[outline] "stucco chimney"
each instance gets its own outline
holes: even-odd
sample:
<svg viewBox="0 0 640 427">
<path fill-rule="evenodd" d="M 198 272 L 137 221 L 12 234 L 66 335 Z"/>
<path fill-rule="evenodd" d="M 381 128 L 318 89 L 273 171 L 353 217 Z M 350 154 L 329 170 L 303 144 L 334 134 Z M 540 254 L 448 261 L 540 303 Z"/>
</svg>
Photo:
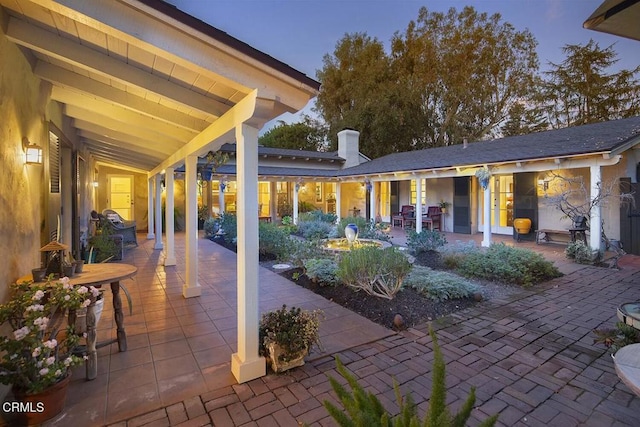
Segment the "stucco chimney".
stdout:
<svg viewBox="0 0 640 427">
<path fill-rule="evenodd" d="M 343 168 L 355 166 L 359 164 L 359 132 L 350 129 L 346 129 L 338 133 L 338 156 L 346 160 Z"/>
</svg>

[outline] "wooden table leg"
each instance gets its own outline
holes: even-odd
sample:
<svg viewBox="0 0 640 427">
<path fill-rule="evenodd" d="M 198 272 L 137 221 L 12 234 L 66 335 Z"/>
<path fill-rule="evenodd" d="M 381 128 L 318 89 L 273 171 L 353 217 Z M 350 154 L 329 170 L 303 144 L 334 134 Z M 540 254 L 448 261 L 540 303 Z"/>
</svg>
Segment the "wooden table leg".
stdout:
<svg viewBox="0 0 640 427">
<path fill-rule="evenodd" d="M 120 296 L 120 286 L 119 281 L 111 283 L 111 287 L 113 298 L 113 302 L 114 316 L 117 328 L 117 340 L 120 352 L 123 352 L 127 350 L 126 334 L 124 327 L 124 318 L 122 306 L 122 302 Z"/>
<path fill-rule="evenodd" d="M 96 330 L 95 303 L 95 299 L 92 298 L 91 304 L 87 308 L 86 317 L 87 339 L 86 337 L 87 349 L 87 359 L 85 364 L 86 372 L 86 378 L 89 380 L 94 380 L 97 376 L 97 361 L 96 338 L 97 337 Z"/>
</svg>

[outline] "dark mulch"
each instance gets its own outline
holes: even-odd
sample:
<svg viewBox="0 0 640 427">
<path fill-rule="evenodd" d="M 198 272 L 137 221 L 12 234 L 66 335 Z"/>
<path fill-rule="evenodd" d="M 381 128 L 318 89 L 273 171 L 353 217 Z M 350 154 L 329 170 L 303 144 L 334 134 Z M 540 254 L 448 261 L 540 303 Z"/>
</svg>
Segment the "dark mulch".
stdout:
<svg viewBox="0 0 640 427">
<path fill-rule="evenodd" d="M 290 269 L 279 274 L 312 291 L 377 323 L 386 327 L 397 329 L 394 324 L 395 314 L 401 314 L 405 328 L 413 326 L 433 320 L 475 304 L 474 299 L 460 299 L 443 302 L 435 302 L 413 290 L 408 288 L 402 290 L 391 300 L 368 295 L 363 292 L 357 292 L 345 286 L 323 286 L 313 282 L 299 269 Z"/>
</svg>

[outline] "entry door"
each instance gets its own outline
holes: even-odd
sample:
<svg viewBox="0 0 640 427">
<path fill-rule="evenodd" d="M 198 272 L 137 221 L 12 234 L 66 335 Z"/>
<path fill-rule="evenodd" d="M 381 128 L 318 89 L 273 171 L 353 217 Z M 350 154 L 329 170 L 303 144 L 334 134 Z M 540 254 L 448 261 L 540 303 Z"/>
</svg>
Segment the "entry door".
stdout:
<svg viewBox="0 0 640 427">
<path fill-rule="evenodd" d="M 492 177 L 493 185 L 493 190 L 492 195 L 493 199 L 492 214 L 492 233 L 499 234 L 506 234 L 511 235 L 513 231 L 513 175 L 497 175 Z"/>
<path fill-rule="evenodd" d="M 453 218 L 453 232 L 456 233 L 471 234 L 471 201 L 470 197 L 471 179 L 470 177 L 454 177 Z"/>
<path fill-rule="evenodd" d="M 118 212 L 125 220 L 133 220 L 133 175 L 108 175 L 108 195 L 107 204 L 108 208 Z"/>
</svg>

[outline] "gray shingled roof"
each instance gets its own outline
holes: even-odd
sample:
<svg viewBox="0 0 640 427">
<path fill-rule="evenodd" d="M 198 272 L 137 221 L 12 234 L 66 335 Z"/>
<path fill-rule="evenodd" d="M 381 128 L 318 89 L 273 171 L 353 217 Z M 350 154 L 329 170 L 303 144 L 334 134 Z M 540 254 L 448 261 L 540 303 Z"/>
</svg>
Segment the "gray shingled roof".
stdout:
<svg viewBox="0 0 640 427">
<path fill-rule="evenodd" d="M 314 177 L 335 178 L 338 170 L 315 169 L 309 168 L 280 167 L 258 166 L 258 175 L 263 176 L 273 176 L 296 177 Z M 215 174 L 216 176 L 223 175 L 236 175 L 236 166 L 227 164 L 221 166 L 217 169 Z"/>
<path fill-rule="evenodd" d="M 534 133 L 525 135 L 471 143 L 464 149 L 462 144 L 429 149 L 391 154 L 353 167 L 335 172 L 339 176 L 349 176 L 401 171 L 427 170 L 451 167 L 510 162 L 594 153 L 607 153 L 635 138 L 640 142 L 640 116 L 631 118 Z"/>
<path fill-rule="evenodd" d="M 344 163 L 345 159 L 339 157 L 337 151 L 327 152 L 323 152 L 304 150 L 287 149 L 272 147 L 258 146 L 258 156 L 280 157 L 303 159 L 307 158 L 311 160 L 333 160 L 340 163 Z M 236 143 L 225 143 L 220 149 L 220 151 L 228 153 L 236 153 Z"/>
</svg>

